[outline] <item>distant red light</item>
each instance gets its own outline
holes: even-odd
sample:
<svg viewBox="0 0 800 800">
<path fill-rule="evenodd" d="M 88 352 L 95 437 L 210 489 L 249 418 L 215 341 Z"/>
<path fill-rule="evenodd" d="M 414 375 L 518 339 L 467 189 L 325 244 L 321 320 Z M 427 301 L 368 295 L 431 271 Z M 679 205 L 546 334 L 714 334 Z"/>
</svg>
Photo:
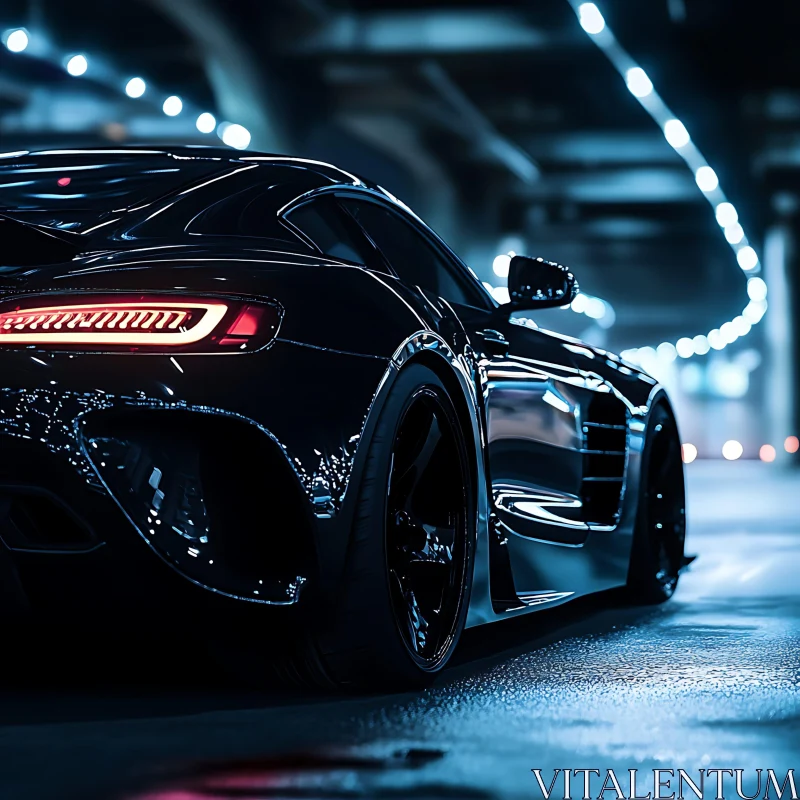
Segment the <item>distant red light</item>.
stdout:
<svg viewBox="0 0 800 800">
<path fill-rule="evenodd" d="M 57 180 L 58 185 L 62 187 L 64 187 L 68 186 L 71 182 L 71 178 L 69 177 L 62 177 Z"/>
</svg>

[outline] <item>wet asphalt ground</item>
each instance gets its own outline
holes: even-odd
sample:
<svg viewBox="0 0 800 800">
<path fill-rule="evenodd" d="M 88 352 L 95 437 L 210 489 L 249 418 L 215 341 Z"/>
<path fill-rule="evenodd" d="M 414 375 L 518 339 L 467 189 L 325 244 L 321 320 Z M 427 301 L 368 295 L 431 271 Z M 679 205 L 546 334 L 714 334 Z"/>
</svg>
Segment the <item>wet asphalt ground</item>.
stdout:
<svg viewBox="0 0 800 800">
<path fill-rule="evenodd" d="M 427 692 L 391 696 L 355 698 L 263 694 L 233 688 L 198 655 L 177 658 L 156 652 L 144 659 L 121 652 L 84 654 L 67 642 L 41 642 L 28 654 L 22 641 L 0 647 L 0 800 L 94 799 L 196 800 L 214 798 L 542 798 L 531 770 L 539 767 L 548 782 L 555 768 L 629 770 L 722 768 L 800 770 L 800 522 L 797 517 L 800 473 L 787 473 L 772 465 L 721 463 L 689 466 L 689 552 L 698 554 L 672 601 L 658 608 L 629 608 L 612 594 L 468 632 L 453 667 Z M 582 795 L 582 778 L 576 778 L 572 797 Z"/>
</svg>

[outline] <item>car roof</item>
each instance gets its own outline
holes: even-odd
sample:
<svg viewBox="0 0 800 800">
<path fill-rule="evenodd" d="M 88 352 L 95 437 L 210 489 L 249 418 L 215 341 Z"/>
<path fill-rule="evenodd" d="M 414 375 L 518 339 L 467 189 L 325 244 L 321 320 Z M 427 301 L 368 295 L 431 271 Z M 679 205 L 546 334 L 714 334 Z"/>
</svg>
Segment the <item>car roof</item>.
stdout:
<svg viewBox="0 0 800 800">
<path fill-rule="evenodd" d="M 377 185 L 365 178 L 326 162 L 283 154 L 254 151 L 235 151 L 230 148 L 198 145 L 177 145 L 173 146 L 120 146 L 56 149 L 33 151 L 20 151 L 0 155 L 0 166 L 5 158 L 35 157 L 36 159 L 49 157 L 90 159 L 94 155 L 99 157 L 111 155 L 122 156 L 134 163 L 140 158 L 144 160 L 162 157 L 176 159 L 209 160 L 229 162 L 232 166 L 243 163 L 262 162 L 273 165 L 284 164 L 318 173 L 335 182 L 378 189 Z"/>
</svg>

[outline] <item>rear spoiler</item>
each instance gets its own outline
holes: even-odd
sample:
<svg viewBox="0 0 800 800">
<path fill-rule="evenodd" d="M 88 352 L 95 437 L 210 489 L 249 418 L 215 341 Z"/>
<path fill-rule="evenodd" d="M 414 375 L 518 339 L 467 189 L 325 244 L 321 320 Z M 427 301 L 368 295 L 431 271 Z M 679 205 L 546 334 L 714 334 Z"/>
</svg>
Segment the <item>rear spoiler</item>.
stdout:
<svg viewBox="0 0 800 800">
<path fill-rule="evenodd" d="M 81 234 L 21 221 L 0 213 L 0 266 L 35 266 L 62 263 L 70 260 L 87 248 L 86 238 Z"/>
</svg>

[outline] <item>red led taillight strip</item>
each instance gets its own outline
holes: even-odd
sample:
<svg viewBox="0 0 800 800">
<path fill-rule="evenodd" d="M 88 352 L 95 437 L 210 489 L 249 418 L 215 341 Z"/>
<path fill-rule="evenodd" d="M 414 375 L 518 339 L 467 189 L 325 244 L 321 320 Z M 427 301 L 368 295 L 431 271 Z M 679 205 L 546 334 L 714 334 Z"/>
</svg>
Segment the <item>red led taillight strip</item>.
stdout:
<svg viewBox="0 0 800 800">
<path fill-rule="evenodd" d="M 0 313 L 0 344 L 43 344 L 50 343 L 104 345 L 186 345 L 198 342 L 212 333 L 228 311 L 228 304 L 215 302 L 175 302 L 103 303 L 36 308 Z"/>
</svg>

